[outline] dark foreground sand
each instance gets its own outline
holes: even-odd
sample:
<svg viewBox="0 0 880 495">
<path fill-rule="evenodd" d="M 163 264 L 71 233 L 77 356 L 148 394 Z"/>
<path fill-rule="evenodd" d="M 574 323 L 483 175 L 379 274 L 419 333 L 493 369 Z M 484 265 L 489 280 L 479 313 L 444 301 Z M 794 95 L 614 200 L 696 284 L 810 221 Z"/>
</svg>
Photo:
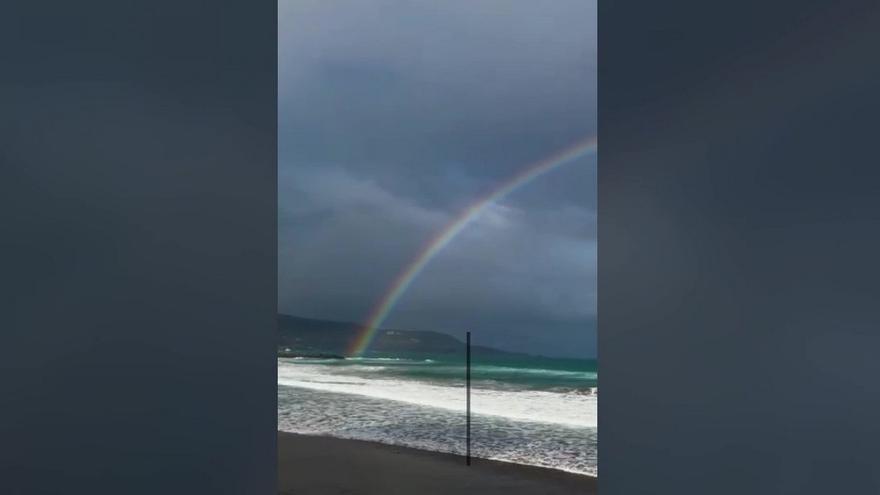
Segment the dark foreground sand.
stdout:
<svg viewBox="0 0 880 495">
<path fill-rule="evenodd" d="M 473 494 L 484 495 L 593 494 L 597 492 L 597 478 L 554 470 L 472 458 L 472 465 L 467 467 L 462 457 L 370 442 L 323 437 L 307 436 L 278 432 L 278 485 L 280 495 L 299 495 L 348 494 L 355 495 L 396 495 Z"/>
</svg>

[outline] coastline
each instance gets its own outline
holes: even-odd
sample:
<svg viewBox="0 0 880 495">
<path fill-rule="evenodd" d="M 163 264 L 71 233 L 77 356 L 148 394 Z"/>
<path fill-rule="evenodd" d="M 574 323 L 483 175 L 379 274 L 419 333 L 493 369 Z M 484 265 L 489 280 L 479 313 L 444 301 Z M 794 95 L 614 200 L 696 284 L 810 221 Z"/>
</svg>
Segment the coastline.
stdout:
<svg viewBox="0 0 880 495">
<path fill-rule="evenodd" d="M 278 493 L 284 495 L 307 493 L 312 494 L 425 494 L 470 493 L 493 494 L 591 494 L 597 492 L 597 477 L 534 466 L 474 458 L 468 467 L 461 456 L 360 440 L 339 439 L 334 437 L 304 435 L 278 431 Z"/>
</svg>

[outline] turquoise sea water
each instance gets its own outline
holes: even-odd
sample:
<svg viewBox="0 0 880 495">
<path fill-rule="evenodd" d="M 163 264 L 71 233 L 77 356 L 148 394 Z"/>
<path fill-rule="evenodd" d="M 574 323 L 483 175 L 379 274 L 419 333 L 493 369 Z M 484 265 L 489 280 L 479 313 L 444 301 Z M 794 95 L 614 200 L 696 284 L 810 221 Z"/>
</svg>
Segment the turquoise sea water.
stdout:
<svg viewBox="0 0 880 495">
<path fill-rule="evenodd" d="M 345 359 L 278 359 L 279 429 L 306 434 L 317 434 L 376 441 L 438 451 L 464 453 L 465 373 L 464 359 L 425 355 L 400 355 Z M 596 475 L 597 430 L 596 411 L 598 396 L 596 360 L 585 360 L 518 357 L 503 359 L 475 359 L 472 363 L 472 452 L 474 456 L 542 466 Z"/>
</svg>

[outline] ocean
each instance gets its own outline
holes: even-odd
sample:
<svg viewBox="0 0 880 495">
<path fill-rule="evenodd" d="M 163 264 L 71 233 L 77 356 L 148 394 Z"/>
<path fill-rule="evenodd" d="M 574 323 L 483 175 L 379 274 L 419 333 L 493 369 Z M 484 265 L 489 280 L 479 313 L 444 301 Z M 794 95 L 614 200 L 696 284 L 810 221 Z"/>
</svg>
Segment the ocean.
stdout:
<svg viewBox="0 0 880 495">
<path fill-rule="evenodd" d="M 465 454 L 465 370 L 463 360 L 441 356 L 411 355 L 336 359 L 278 358 L 278 429 L 288 432 L 375 441 L 427 450 Z M 539 466 L 585 474 L 597 475 L 597 368 L 595 360 L 558 359 L 529 357 L 512 359 L 474 359 L 471 370 L 471 455 L 475 457 Z"/>
</svg>

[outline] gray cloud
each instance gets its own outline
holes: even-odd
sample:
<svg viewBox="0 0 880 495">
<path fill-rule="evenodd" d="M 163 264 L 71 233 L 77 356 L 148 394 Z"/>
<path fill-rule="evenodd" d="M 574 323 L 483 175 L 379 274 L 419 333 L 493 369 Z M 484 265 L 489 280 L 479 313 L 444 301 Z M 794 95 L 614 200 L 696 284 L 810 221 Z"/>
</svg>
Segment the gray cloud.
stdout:
<svg viewBox="0 0 880 495">
<path fill-rule="evenodd" d="M 296 0 L 279 3 L 279 306 L 282 311 L 308 316 L 361 320 L 394 277 L 427 240 L 455 216 L 459 210 L 520 169 L 596 131 L 596 3 L 564 0 L 547 4 L 488 0 L 427 3 L 386 0 L 328 2 Z M 576 160 L 537 180 L 487 210 L 426 268 L 389 318 L 388 325 L 456 332 L 467 326 L 485 342 L 507 348 L 560 354 L 575 348 L 595 352 L 596 184 L 595 156 Z"/>
</svg>

